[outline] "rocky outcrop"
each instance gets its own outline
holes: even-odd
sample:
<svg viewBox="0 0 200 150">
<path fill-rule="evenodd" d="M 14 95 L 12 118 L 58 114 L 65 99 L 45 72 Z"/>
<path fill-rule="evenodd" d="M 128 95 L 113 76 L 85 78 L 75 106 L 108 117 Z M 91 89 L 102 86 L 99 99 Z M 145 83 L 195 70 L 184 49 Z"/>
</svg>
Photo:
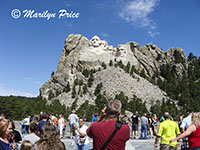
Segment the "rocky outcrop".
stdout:
<svg viewBox="0 0 200 150">
<path fill-rule="evenodd" d="M 70 34 L 66 40 L 58 65 L 57 70 L 53 77 L 40 88 L 40 93 L 42 97 L 47 99 L 50 102 L 55 99 L 59 99 L 59 101 L 69 107 L 76 99 L 78 107 L 86 100 L 88 100 L 90 104 L 94 104 L 94 100 L 96 97 L 94 93 L 96 86 L 101 82 L 103 86 L 104 95 L 109 98 L 114 96 L 122 90 L 130 99 L 134 95 L 146 102 L 148 109 L 150 105 L 157 100 L 168 99 L 167 94 L 144 78 L 135 73 L 131 75 L 118 67 L 111 66 L 107 65 L 111 62 L 118 62 L 120 61 L 125 65 L 129 64 L 139 71 L 139 72 L 143 70 L 146 76 L 150 79 L 156 74 L 159 73 L 163 65 L 170 65 L 175 72 L 178 78 L 181 78 L 183 72 L 187 67 L 187 61 L 183 50 L 179 48 L 173 48 L 164 52 L 159 48 L 156 45 L 150 44 L 140 47 L 138 43 L 134 42 L 129 42 L 125 44 L 120 44 L 115 48 L 107 43 L 106 41 L 102 40 L 97 36 L 95 36 L 90 40 L 79 34 Z M 92 70 L 100 70 L 93 74 L 94 78 L 93 84 L 88 90 L 88 94 L 77 95 L 76 98 L 72 98 L 72 90 L 69 92 L 63 92 L 69 82 L 71 89 L 73 88 L 75 79 L 82 80 L 83 84 L 88 84 L 88 78 L 81 73 L 85 69 Z M 84 87 L 79 85 L 80 87 L 76 86 L 76 92 Z M 103 62 L 106 66 L 103 70 L 102 64 Z M 49 95 L 53 94 L 53 96 Z"/>
</svg>

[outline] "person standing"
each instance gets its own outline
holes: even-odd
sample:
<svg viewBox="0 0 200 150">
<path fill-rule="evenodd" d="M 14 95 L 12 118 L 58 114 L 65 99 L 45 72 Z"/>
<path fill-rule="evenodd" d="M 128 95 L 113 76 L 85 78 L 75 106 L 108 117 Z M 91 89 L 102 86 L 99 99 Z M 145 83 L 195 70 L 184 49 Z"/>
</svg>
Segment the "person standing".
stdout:
<svg viewBox="0 0 200 150">
<path fill-rule="evenodd" d="M 185 130 L 186 132 L 186 130 L 192 123 L 192 111 L 190 110 L 189 109 L 187 113 L 188 115 L 188 116 L 184 118 L 180 126 L 182 134 Z"/>
<path fill-rule="evenodd" d="M 144 114 L 141 118 L 141 130 L 140 139 L 147 139 L 147 132 L 148 124 L 148 120 L 146 116 L 147 116 L 145 112 Z M 144 137 L 143 135 L 144 133 Z"/>
<path fill-rule="evenodd" d="M 184 118 L 180 126 L 181 131 L 183 134 L 192 123 L 192 112 L 193 111 L 189 110 L 187 112 L 187 117 Z M 184 149 L 188 149 L 188 141 L 187 137 L 186 137 L 182 139 L 182 143 L 181 148 Z"/>
<path fill-rule="evenodd" d="M 70 137 L 72 137 L 74 130 L 74 126 L 73 128 L 74 122 L 75 124 L 78 120 L 78 117 L 73 111 L 72 114 L 70 114 L 68 118 L 70 130 Z"/>
<path fill-rule="evenodd" d="M 80 128 L 79 129 L 77 125 L 74 125 L 75 131 L 75 142 L 77 146 L 77 150 L 89 150 L 89 141 L 86 131 L 88 128 L 85 124 L 83 118 L 80 118 L 79 120 L 79 124 Z"/>
<path fill-rule="evenodd" d="M 192 123 L 187 129 L 185 132 L 175 138 L 169 141 L 172 142 L 173 142 L 183 138 L 187 136 L 188 136 L 188 141 L 190 150 L 200 150 L 200 113 L 198 112 L 196 112 L 192 114 Z"/>
<path fill-rule="evenodd" d="M 171 143 L 170 144 L 170 140 L 174 138 L 178 135 L 180 134 L 179 128 L 176 122 L 170 120 L 170 114 L 167 112 L 165 112 L 163 118 L 164 116 L 165 121 L 162 122 L 159 127 L 156 139 L 155 138 L 154 146 L 156 150 L 158 146 L 159 145 L 157 145 L 161 137 L 161 139 L 160 150 L 176 150 L 177 148 L 177 142 L 175 141 Z M 178 146 L 180 146 L 180 143 L 178 143 Z"/>
<path fill-rule="evenodd" d="M 97 121 L 97 122 L 92 123 L 86 132 L 89 137 L 93 138 L 93 149 L 96 150 L 104 149 L 105 150 L 125 150 L 126 141 L 128 141 L 130 137 L 130 129 L 128 125 L 126 124 L 121 124 L 121 129 L 119 125 L 120 125 L 119 121 L 119 117 L 121 110 L 122 105 L 120 101 L 118 100 L 111 100 L 107 105 L 102 111 Z M 117 128 L 118 130 L 110 142 L 108 140 L 113 133 L 114 130 L 115 132 Z M 106 118 L 105 119 L 105 120 L 102 119 Z"/>
<path fill-rule="evenodd" d="M 136 138 L 137 140 L 138 136 L 138 124 L 140 120 L 138 113 L 138 111 L 136 111 L 135 114 L 134 113 L 131 117 L 132 127 L 132 132 L 133 138 Z"/>
<path fill-rule="evenodd" d="M 40 121 L 38 123 L 38 130 L 40 134 L 41 130 L 41 129 L 44 124 L 48 123 L 47 119 L 48 121 L 48 114 L 44 112 L 40 114 Z"/>
<path fill-rule="evenodd" d="M 10 119 L 9 124 L 11 124 L 12 128 L 12 132 L 10 134 L 8 138 L 10 144 L 11 143 L 16 143 L 21 144 L 22 142 L 22 138 L 20 133 L 16 130 L 15 129 L 15 124 L 13 120 L 11 120 Z"/>
<path fill-rule="evenodd" d="M 151 114 L 149 114 L 148 119 L 148 134 L 149 138 L 153 138 L 153 119 Z"/>
<path fill-rule="evenodd" d="M 9 135 L 12 131 L 12 125 L 8 123 L 9 122 L 5 119 L 1 119 L 0 122 L 0 150 L 11 150 L 11 147 L 8 140 Z"/>
<path fill-rule="evenodd" d="M 31 123 L 30 125 L 30 129 L 28 130 L 30 130 L 28 135 L 26 135 L 23 139 L 23 141 L 29 141 L 33 144 L 36 144 L 34 143 L 40 139 L 36 134 L 36 130 L 37 132 L 38 127 L 36 123 Z"/>
<path fill-rule="evenodd" d="M 29 130 L 30 120 L 30 116 L 26 116 L 25 121 L 25 134 L 29 134 Z"/>
<path fill-rule="evenodd" d="M 99 118 L 98 117 L 97 113 L 95 113 L 92 119 L 92 122 L 97 122 L 95 121 Z"/>
<path fill-rule="evenodd" d="M 22 127 L 21 125 L 21 131 L 22 135 L 25 134 L 26 128 L 25 124 L 26 122 L 25 118 L 27 117 L 25 117 L 21 122 Z"/>
<path fill-rule="evenodd" d="M 60 114 L 60 117 L 58 121 L 58 125 L 60 136 L 60 138 L 63 138 L 63 130 L 65 126 L 65 125 L 64 115 L 62 114 Z"/>
<path fill-rule="evenodd" d="M 47 123 L 43 125 L 41 129 L 40 136 L 40 140 L 35 143 L 35 149 L 40 150 L 66 150 L 65 144 L 63 143 L 59 137 L 59 134 L 58 134 L 54 125 L 50 123 Z"/>
<path fill-rule="evenodd" d="M 156 114 L 154 114 L 153 117 L 153 129 L 154 135 L 157 135 L 157 129 L 158 123 L 158 119 Z"/>
</svg>

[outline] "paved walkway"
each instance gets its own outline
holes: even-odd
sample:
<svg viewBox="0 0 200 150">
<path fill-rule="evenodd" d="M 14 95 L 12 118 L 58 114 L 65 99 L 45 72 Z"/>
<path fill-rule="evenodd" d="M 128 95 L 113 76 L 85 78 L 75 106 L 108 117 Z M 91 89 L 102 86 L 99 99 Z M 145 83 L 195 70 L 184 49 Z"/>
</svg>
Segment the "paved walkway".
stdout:
<svg viewBox="0 0 200 150">
<path fill-rule="evenodd" d="M 154 139 L 141 140 L 139 139 L 135 140 L 137 139 L 129 139 L 131 140 L 127 141 L 126 146 L 126 150 L 151 150 L 155 149 L 153 147 Z M 62 141 L 64 142 L 67 149 L 68 150 L 75 150 L 75 144 L 72 142 L 75 140 L 68 138 L 63 138 Z M 21 132 L 21 128 L 20 121 L 15 121 L 16 125 L 16 129 L 20 132 Z M 64 135 L 69 135 L 69 128 L 66 129 L 66 134 Z M 92 149 L 92 139 L 90 139 L 90 144 Z M 89 127 L 89 122 L 88 125 Z"/>
<path fill-rule="evenodd" d="M 155 149 L 153 147 L 154 139 L 140 140 L 130 139 L 126 144 L 126 150 L 151 150 Z M 73 139 L 65 138 L 61 140 L 65 143 L 65 145 L 67 150 L 75 150 L 75 142 L 74 144 Z M 90 139 L 90 145 L 91 147 L 89 148 L 92 148 L 92 139 Z"/>
</svg>

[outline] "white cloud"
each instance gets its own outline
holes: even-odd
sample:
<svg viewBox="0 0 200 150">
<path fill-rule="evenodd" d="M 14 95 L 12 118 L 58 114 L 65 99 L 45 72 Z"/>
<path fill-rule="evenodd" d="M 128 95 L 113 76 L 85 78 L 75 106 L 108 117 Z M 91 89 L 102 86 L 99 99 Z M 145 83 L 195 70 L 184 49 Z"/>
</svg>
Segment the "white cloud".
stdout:
<svg viewBox="0 0 200 150">
<path fill-rule="evenodd" d="M 153 37 L 160 34 L 161 33 L 157 32 L 148 31 L 148 34 L 152 37 Z"/>
<path fill-rule="evenodd" d="M 121 11 L 119 11 L 119 16 L 127 22 L 130 23 L 136 27 L 143 27 L 148 29 L 148 34 L 149 32 L 150 36 L 152 35 L 158 35 L 157 32 L 155 34 L 154 31 L 157 27 L 156 23 L 151 19 L 149 15 L 154 11 L 155 7 L 159 4 L 160 0 L 131 0 L 125 3 L 123 2 L 122 1 L 121 6 L 122 4 Z M 151 35 L 150 33 L 151 31 Z"/>
<path fill-rule="evenodd" d="M 30 77 L 26 77 L 23 79 L 30 81 L 33 79 Z"/>
<path fill-rule="evenodd" d="M 67 23 L 67 24 L 68 27 L 72 27 L 73 26 L 72 23 Z"/>
<path fill-rule="evenodd" d="M 104 33 L 101 35 L 105 38 L 109 37 L 110 36 L 106 33 Z"/>
<path fill-rule="evenodd" d="M 30 93 L 16 90 L 12 89 L 7 89 L 3 87 L 0 87 L 0 96 L 11 96 L 9 95 L 18 96 L 22 96 L 31 97 L 35 97 L 38 95 Z"/>
<path fill-rule="evenodd" d="M 33 81 L 33 85 L 34 84 L 40 85 L 41 83 L 37 81 Z"/>
<path fill-rule="evenodd" d="M 38 81 L 33 81 L 31 77 L 24 77 L 26 78 L 23 78 L 30 83 L 34 84 L 39 85 L 42 83 Z M 29 82 L 29 81 L 30 81 L 31 82 Z"/>
<path fill-rule="evenodd" d="M 107 6 L 103 3 L 100 3 L 96 5 L 99 9 L 105 8 Z"/>
<path fill-rule="evenodd" d="M 67 2 L 64 2 L 64 5 L 68 7 L 71 7 L 71 4 Z"/>
</svg>

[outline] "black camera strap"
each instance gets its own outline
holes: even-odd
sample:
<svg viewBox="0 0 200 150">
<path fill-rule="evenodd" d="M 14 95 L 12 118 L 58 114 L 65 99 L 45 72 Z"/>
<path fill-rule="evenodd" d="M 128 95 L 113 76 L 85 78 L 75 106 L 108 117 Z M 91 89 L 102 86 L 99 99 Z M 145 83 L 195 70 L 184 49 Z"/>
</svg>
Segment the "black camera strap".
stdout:
<svg viewBox="0 0 200 150">
<path fill-rule="evenodd" d="M 119 121 L 117 121 L 115 127 L 115 129 L 111 135 L 101 148 L 100 150 L 104 150 L 105 148 L 110 142 L 113 138 L 117 132 L 122 126 L 122 123 Z"/>
</svg>

